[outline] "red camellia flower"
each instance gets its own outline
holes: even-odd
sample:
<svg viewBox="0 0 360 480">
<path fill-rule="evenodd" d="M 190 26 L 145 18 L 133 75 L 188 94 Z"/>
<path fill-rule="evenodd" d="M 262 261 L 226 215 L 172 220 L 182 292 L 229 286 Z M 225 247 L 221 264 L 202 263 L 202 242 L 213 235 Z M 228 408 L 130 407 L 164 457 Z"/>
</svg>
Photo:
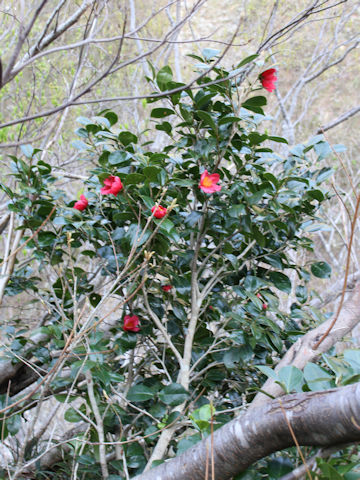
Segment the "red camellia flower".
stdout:
<svg viewBox="0 0 360 480">
<path fill-rule="evenodd" d="M 259 76 L 262 85 L 267 91 L 271 92 L 276 89 L 275 84 L 276 80 L 277 82 L 276 69 L 272 68 L 262 72 Z"/>
<path fill-rule="evenodd" d="M 123 188 L 123 186 L 121 181 L 119 177 L 110 175 L 109 177 L 105 179 L 103 183 L 104 183 L 105 186 L 101 188 L 100 192 L 104 195 L 113 194 L 115 197 Z"/>
<path fill-rule="evenodd" d="M 84 195 L 82 193 L 80 196 L 80 200 L 75 203 L 73 207 L 74 208 L 80 211 L 84 210 L 88 205 L 88 201 Z"/>
<path fill-rule="evenodd" d="M 170 291 L 172 289 L 172 285 L 168 284 L 166 285 L 161 286 L 161 289 L 166 292 Z"/>
<path fill-rule="evenodd" d="M 199 188 L 205 192 L 206 193 L 213 193 L 217 191 L 220 191 L 222 187 L 220 185 L 216 185 L 216 184 L 220 179 L 220 175 L 215 173 L 210 175 L 206 169 L 202 174 L 200 179 Z"/>
<path fill-rule="evenodd" d="M 167 213 L 167 208 L 160 206 L 162 205 L 156 206 L 156 205 L 152 207 L 151 211 L 153 214 L 155 218 L 160 219 L 164 217 Z"/>
<path fill-rule="evenodd" d="M 124 331 L 139 332 L 140 330 L 139 326 L 138 326 L 140 322 L 139 321 L 139 317 L 135 315 L 131 316 L 130 315 L 126 315 L 124 318 L 123 329 Z"/>
</svg>

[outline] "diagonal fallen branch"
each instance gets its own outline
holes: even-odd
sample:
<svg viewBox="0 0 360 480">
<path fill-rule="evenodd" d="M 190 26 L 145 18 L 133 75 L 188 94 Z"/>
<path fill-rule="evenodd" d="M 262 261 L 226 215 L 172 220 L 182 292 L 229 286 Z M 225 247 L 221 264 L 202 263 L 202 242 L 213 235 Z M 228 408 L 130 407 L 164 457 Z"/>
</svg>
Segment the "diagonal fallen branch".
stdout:
<svg viewBox="0 0 360 480">
<path fill-rule="evenodd" d="M 277 371 L 287 365 L 292 365 L 302 370 L 307 363 L 313 361 L 320 355 L 328 350 L 351 331 L 360 322 L 360 285 L 358 285 L 352 294 L 344 304 L 338 318 L 335 326 L 316 350 L 313 350 L 314 345 L 321 339 L 325 332 L 327 332 L 333 320 L 329 319 L 297 340 L 286 353 L 275 369 Z M 262 390 L 273 397 L 284 395 L 283 389 L 273 379 L 268 379 L 263 385 Z M 250 409 L 259 406 L 269 401 L 269 397 L 262 393 L 258 393 L 251 404 Z"/>
<path fill-rule="evenodd" d="M 360 383 L 345 387 L 317 392 L 310 392 L 286 396 L 281 400 L 282 408 L 278 400 L 274 400 L 235 419 L 219 429 L 213 434 L 213 446 L 211 446 L 211 435 L 183 454 L 168 461 L 134 478 L 134 480 L 204 480 L 208 462 L 212 461 L 206 453 L 212 449 L 214 455 L 215 475 L 216 480 L 227 480 L 245 470 L 256 461 L 274 452 L 294 446 L 294 440 L 289 428 L 289 423 L 300 446 L 315 446 L 328 447 L 360 441 L 360 430 L 357 426 L 360 422 Z"/>
</svg>

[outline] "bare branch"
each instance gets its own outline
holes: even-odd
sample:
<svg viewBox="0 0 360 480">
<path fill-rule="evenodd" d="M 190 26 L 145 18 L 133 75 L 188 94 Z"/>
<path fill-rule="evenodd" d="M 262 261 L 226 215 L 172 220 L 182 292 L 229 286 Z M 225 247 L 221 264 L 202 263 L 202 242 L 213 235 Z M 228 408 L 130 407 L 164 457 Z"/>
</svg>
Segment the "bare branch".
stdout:
<svg viewBox="0 0 360 480">
<path fill-rule="evenodd" d="M 23 45 L 31 30 L 41 11 L 44 7 L 48 0 L 42 0 L 36 9 L 27 27 L 24 28 L 24 24 L 20 24 L 20 31 L 18 40 L 17 44 L 5 70 L 4 74 L 2 78 L 2 85 L 8 82 L 7 81 L 8 76 L 12 69 L 20 52 Z"/>
<path fill-rule="evenodd" d="M 322 127 L 319 128 L 316 133 L 319 134 L 331 129 L 342 123 L 350 118 L 360 112 L 360 105 L 358 106 L 353 108 L 331 122 L 330 122 Z"/>
<path fill-rule="evenodd" d="M 77 22 L 86 9 L 90 7 L 96 0 L 85 0 L 83 3 L 75 13 L 52 32 L 35 45 L 29 49 L 27 56 L 29 59 L 36 53 L 42 50 L 46 47 L 53 42 L 73 25 Z M 4 75 L 3 84 L 5 84 L 14 78 L 14 77 L 22 68 L 22 67 L 18 71 L 20 65 L 13 70 L 11 70 L 18 55 L 18 53 L 12 64 L 10 62 Z M 47 0 L 43 0 L 43 4 L 47 2 Z M 34 18 L 35 23 L 36 18 Z M 19 40 L 21 40 L 21 36 Z M 20 47 L 21 49 L 22 43 Z"/>
</svg>

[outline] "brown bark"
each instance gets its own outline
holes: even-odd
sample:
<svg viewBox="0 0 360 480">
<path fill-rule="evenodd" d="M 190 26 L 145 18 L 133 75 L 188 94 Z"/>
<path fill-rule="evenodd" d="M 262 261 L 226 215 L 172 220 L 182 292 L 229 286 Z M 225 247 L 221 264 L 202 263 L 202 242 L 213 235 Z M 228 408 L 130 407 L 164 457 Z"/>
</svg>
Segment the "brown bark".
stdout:
<svg viewBox="0 0 360 480">
<path fill-rule="evenodd" d="M 286 396 L 280 400 L 276 399 L 233 420 L 214 433 L 213 446 L 209 437 L 179 456 L 134 478 L 134 480 L 205 480 L 207 460 L 211 479 L 211 453 L 213 450 L 215 467 L 214 478 L 218 480 L 227 480 L 245 470 L 256 461 L 276 451 L 295 445 L 287 423 L 290 423 L 299 444 L 303 446 L 319 446 L 324 447 L 360 441 L 360 383 L 340 388 L 318 392 L 310 392 Z"/>
</svg>

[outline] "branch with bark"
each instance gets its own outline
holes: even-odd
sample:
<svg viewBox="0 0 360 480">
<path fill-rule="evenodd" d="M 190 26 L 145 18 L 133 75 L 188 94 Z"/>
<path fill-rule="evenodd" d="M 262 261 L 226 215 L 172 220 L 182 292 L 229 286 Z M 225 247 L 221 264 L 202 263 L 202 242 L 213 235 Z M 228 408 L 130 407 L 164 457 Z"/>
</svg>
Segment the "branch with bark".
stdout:
<svg viewBox="0 0 360 480">
<path fill-rule="evenodd" d="M 272 453 L 295 445 L 289 424 L 300 446 L 315 446 L 328 447 L 360 441 L 360 383 L 340 388 L 318 392 L 311 392 L 286 396 L 280 400 L 274 400 L 231 421 L 201 442 L 181 455 L 143 474 L 137 476 L 134 480 L 181 480 L 186 479 L 205 480 L 207 469 L 211 468 L 207 463 L 212 461 L 210 451 L 213 455 L 213 462 L 215 467 L 214 478 L 218 480 L 227 480 L 245 470 L 256 461 Z"/>
<path fill-rule="evenodd" d="M 302 370 L 307 363 L 312 361 L 328 350 L 345 336 L 350 333 L 360 320 L 360 286 L 357 286 L 352 295 L 343 306 L 334 328 L 320 345 L 318 349 L 314 350 L 313 347 L 328 329 L 332 322 L 333 318 L 330 318 L 314 329 L 310 331 L 299 339 L 296 343 L 291 346 L 277 366 L 275 370 L 276 372 L 285 366 L 292 365 Z M 283 389 L 273 379 L 268 379 L 263 386 L 262 390 L 272 397 L 277 397 L 284 394 Z M 250 408 L 256 407 L 265 403 L 269 400 L 269 396 L 259 392 L 254 399 Z"/>
</svg>

